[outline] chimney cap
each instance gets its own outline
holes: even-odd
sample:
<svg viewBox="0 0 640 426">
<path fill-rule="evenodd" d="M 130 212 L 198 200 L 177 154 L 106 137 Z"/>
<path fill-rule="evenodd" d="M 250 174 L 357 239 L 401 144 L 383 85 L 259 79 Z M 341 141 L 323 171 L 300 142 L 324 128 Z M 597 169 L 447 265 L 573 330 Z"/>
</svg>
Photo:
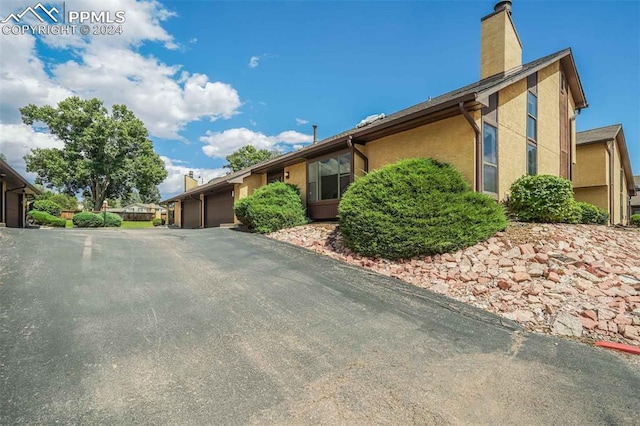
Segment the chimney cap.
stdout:
<svg viewBox="0 0 640 426">
<path fill-rule="evenodd" d="M 503 10 L 511 11 L 512 1 L 508 0 L 504 0 L 497 3 L 494 7 L 494 11 L 497 12 Z"/>
</svg>

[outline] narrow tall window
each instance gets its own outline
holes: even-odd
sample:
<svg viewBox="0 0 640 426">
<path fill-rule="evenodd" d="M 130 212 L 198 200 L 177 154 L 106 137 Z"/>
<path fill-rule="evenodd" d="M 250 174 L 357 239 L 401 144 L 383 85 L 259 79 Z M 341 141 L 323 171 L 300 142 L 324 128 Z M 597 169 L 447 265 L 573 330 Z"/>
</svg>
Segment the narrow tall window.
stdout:
<svg viewBox="0 0 640 426">
<path fill-rule="evenodd" d="M 537 122 L 538 118 L 537 77 L 537 73 L 527 77 L 528 90 L 527 93 L 527 165 L 527 174 L 532 175 L 537 174 Z"/>
<path fill-rule="evenodd" d="M 483 129 L 483 190 L 486 192 L 497 194 L 498 190 L 498 180 L 497 171 L 498 167 L 497 162 L 497 128 L 484 122 Z"/>
<path fill-rule="evenodd" d="M 482 133 L 482 188 L 483 192 L 490 194 L 497 198 L 499 189 L 498 186 L 498 93 L 490 95 L 487 107 L 483 108 L 482 113 L 483 122 Z"/>
<path fill-rule="evenodd" d="M 624 185 L 623 180 L 624 175 L 622 169 L 620 169 L 620 223 L 623 224 L 624 220 L 624 193 L 623 189 Z"/>
</svg>

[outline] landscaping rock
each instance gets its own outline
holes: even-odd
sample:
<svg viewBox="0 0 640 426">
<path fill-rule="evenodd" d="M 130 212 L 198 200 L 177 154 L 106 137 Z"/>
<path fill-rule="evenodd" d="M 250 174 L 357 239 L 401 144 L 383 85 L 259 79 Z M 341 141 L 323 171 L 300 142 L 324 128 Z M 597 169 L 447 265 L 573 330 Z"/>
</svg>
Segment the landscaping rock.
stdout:
<svg viewBox="0 0 640 426">
<path fill-rule="evenodd" d="M 594 225 L 538 224 L 511 223 L 506 230 L 487 241 L 453 253 L 392 262 L 381 259 L 362 257 L 343 246 L 342 238 L 334 223 L 315 223 L 272 233 L 270 237 L 304 247 L 334 258 L 412 283 L 514 320 L 531 330 L 538 331 L 550 330 L 556 334 L 620 342 L 640 347 L 640 252 L 640 229 L 625 229 Z"/>
</svg>

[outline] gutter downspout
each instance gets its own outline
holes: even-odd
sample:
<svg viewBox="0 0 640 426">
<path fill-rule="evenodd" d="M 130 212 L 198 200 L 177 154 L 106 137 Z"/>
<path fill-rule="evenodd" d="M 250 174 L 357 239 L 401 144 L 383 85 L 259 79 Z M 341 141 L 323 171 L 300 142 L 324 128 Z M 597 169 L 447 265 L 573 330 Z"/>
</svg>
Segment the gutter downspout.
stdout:
<svg viewBox="0 0 640 426">
<path fill-rule="evenodd" d="M 353 138 L 351 134 L 348 138 L 347 142 L 347 146 L 355 153 L 361 158 L 363 159 L 365 164 L 364 166 L 365 172 L 368 172 L 368 157 L 363 154 L 362 152 L 357 149 L 353 143 Z M 354 167 L 352 167 L 352 176 L 355 177 L 355 161 L 354 163 Z M 352 181 L 354 180 L 353 178 Z"/>
<path fill-rule="evenodd" d="M 476 192 L 482 192 L 482 187 L 481 183 L 482 175 L 482 158 L 481 154 L 482 150 L 481 141 L 481 133 L 480 129 L 476 123 L 473 118 L 465 108 L 464 106 L 464 102 L 460 102 L 458 105 L 460 111 L 475 132 L 475 138 L 474 142 L 475 152 L 475 188 Z"/>
<path fill-rule="evenodd" d="M 614 183 L 613 178 L 614 180 L 613 173 L 614 162 L 613 149 L 613 141 L 609 141 L 606 145 L 606 149 L 609 156 L 609 183 L 608 187 L 609 191 L 609 202 L 610 220 L 610 224 L 613 225 L 614 223 Z"/>
</svg>

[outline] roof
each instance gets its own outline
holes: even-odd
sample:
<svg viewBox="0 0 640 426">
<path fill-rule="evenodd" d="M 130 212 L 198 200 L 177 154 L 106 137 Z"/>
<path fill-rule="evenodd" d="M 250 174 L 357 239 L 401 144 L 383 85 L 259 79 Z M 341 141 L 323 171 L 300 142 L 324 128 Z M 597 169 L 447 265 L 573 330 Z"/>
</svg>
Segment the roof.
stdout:
<svg viewBox="0 0 640 426">
<path fill-rule="evenodd" d="M 634 176 L 633 178 L 636 189 L 640 190 L 640 176 Z"/>
<path fill-rule="evenodd" d="M 581 146 L 598 143 L 602 143 L 614 140 L 616 141 L 620 155 L 622 166 L 624 170 L 627 181 L 627 187 L 630 195 L 635 195 L 637 185 L 633 175 L 627 147 L 622 124 L 611 125 L 576 133 L 576 145 Z"/>
<path fill-rule="evenodd" d="M 581 145 L 612 140 L 615 139 L 618 134 L 622 128 L 622 124 L 616 124 L 589 130 L 576 133 L 576 144 Z"/>
<path fill-rule="evenodd" d="M 23 177 L 4 160 L 0 159 L 0 177 L 8 181 L 11 181 L 18 185 L 17 187 L 9 188 L 6 190 L 13 190 L 21 188 L 28 189 L 36 196 L 42 192 L 30 183 Z"/>
<path fill-rule="evenodd" d="M 565 64 L 565 69 L 571 71 L 567 76 L 572 92 L 576 98 L 576 108 L 580 109 L 588 106 L 573 59 L 571 49 L 567 48 L 523 65 L 503 73 L 495 75 L 462 87 L 389 115 L 367 126 L 359 128 L 355 127 L 298 150 L 263 162 L 237 172 L 218 178 L 161 202 L 165 203 L 187 198 L 196 194 L 203 193 L 230 182 L 233 178 L 256 171 L 264 172 L 269 168 L 278 165 L 290 164 L 296 160 L 302 160 L 312 155 L 345 143 L 349 140 L 370 140 L 386 131 L 398 132 L 404 130 L 401 126 L 452 107 L 457 107 L 460 103 L 487 106 L 490 95 L 542 69 L 559 60 Z"/>
</svg>

